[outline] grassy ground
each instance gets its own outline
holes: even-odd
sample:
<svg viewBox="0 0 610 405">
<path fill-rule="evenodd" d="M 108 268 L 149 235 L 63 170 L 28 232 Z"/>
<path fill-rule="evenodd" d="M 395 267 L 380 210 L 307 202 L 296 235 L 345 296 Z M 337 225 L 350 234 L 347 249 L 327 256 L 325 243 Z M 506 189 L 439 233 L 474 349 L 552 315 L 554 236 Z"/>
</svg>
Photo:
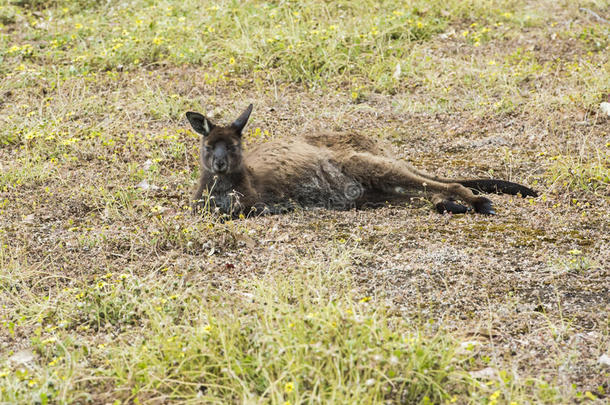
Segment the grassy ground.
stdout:
<svg viewBox="0 0 610 405">
<path fill-rule="evenodd" d="M 610 92 L 610 4 L 607 0 L 559 1 L 492 0 L 240 2 L 220 1 L 197 4 L 185 1 L 0 0 L 0 403 L 164 403 L 168 402 L 253 403 L 459 403 L 498 404 L 607 402 L 610 370 L 598 360 L 610 351 L 610 119 L 598 109 Z M 525 183 L 541 192 L 536 200 L 494 195 L 498 216 L 438 215 L 426 204 L 347 212 L 312 211 L 222 223 L 212 217 L 196 218 L 188 210 L 188 196 L 197 176 L 198 140 L 183 118 L 186 110 L 204 111 L 214 122 L 229 123 L 250 101 L 256 105 L 245 137 L 249 144 L 324 128 L 359 132 L 393 141 L 398 155 L 429 171 L 447 176 L 492 176 Z"/>
</svg>

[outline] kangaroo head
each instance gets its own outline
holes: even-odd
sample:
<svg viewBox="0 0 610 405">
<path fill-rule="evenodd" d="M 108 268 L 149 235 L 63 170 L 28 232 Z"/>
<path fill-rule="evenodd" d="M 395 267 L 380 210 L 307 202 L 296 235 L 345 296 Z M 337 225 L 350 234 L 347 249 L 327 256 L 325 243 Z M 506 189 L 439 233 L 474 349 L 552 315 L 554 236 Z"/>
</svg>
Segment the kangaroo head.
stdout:
<svg viewBox="0 0 610 405">
<path fill-rule="evenodd" d="M 231 125 L 224 127 L 215 125 L 207 118 L 201 114 L 196 112 L 187 112 L 186 116 L 193 129 L 198 133 L 202 135 L 202 142 L 200 155 L 201 159 L 201 163 L 205 169 L 215 174 L 229 174 L 240 170 L 242 165 L 242 131 L 245 126 L 252 111 L 253 106 L 251 103 L 247 108 Z"/>
</svg>

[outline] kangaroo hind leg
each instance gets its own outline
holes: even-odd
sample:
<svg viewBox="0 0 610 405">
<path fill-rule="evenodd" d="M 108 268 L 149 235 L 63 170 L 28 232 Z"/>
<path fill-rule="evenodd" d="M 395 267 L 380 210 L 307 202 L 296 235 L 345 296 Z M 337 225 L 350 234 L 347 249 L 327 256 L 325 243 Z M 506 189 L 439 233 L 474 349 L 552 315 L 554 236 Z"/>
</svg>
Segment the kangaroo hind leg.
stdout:
<svg viewBox="0 0 610 405">
<path fill-rule="evenodd" d="M 433 201 L 438 210 L 458 213 L 464 210 L 460 204 L 454 203 L 456 197 L 471 205 L 476 212 L 484 214 L 495 214 L 491 201 L 485 197 L 474 195 L 471 190 L 457 183 L 442 183 L 412 172 L 400 162 L 392 159 L 365 153 L 354 153 L 343 162 L 343 170 L 349 175 L 359 180 L 366 188 L 377 189 L 393 192 L 398 189 L 415 190 L 434 194 Z"/>
<path fill-rule="evenodd" d="M 472 190 L 458 183 L 437 183 L 443 186 L 447 187 L 446 196 L 449 197 L 442 201 L 446 206 L 453 207 L 451 206 L 457 203 L 453 203 L 455 196 L 470 204 L 478 214 L 495 215 L 495 211 L 491 200 L 483 196 L 478 196 L 474 194 Z M 437 204 L 435 203 L 437 210 L 439 209 Z"/>
</svg>

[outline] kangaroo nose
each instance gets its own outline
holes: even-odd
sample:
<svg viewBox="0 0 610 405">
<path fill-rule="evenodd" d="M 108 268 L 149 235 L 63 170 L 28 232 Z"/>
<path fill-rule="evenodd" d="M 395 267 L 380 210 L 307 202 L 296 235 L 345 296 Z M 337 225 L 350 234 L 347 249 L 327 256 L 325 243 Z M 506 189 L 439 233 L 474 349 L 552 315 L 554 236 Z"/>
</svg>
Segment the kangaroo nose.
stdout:
<svg viewBox="0 0 610 405">
<path fill-rule="evenodd" d="M 215 161 L 214 165 L 214 169 L 218 172 L 224 172 L 227 168 L 227 162 L 223 160 L 219 160 L 221 161 Z"/>
</svg>

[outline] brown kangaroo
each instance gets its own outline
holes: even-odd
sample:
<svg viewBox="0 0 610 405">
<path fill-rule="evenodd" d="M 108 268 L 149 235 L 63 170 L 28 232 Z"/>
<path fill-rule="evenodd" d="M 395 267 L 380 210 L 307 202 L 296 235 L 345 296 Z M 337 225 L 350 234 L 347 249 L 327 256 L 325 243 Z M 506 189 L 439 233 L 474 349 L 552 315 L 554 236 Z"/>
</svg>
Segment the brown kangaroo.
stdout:
<svg viewBox="0 0 610 405">
<path fill-rule="evenodd" d="M 307 134 L 294 139 L 270 141 L 256 146 L 244 153 L 242 149 L 242 132 L 252 111 L 252 103 L 230 126 L 224 127 L 215 125 L 203 115 L 195 112 L 187 112 L 186 116 L 194 130 L 202 135 L 200 160 L 201 166 L 201 177 L 193 198 L 195 210 L 207 206 L 230 216 L 284 213 L 297 207 L 321 207 L 338 210 L 378 205 L 387 202 L 407 201 L 418 196 L 429 198 L 440 213 L 464 213 L 472 209 L 455 201 L 461 200 L 481 214 L 495 214 L 491 200 L 474 194 L 482 191 L 534 197 L 538 194 L 528 187 L 502 180 L 488 179 L 450 179 L 430 175 L 392 157 L 385 144 L 371 139 L 350 133 L 329 133 Z M 202 199 L 205 191 L 209 199 Z"/>
</svg>

